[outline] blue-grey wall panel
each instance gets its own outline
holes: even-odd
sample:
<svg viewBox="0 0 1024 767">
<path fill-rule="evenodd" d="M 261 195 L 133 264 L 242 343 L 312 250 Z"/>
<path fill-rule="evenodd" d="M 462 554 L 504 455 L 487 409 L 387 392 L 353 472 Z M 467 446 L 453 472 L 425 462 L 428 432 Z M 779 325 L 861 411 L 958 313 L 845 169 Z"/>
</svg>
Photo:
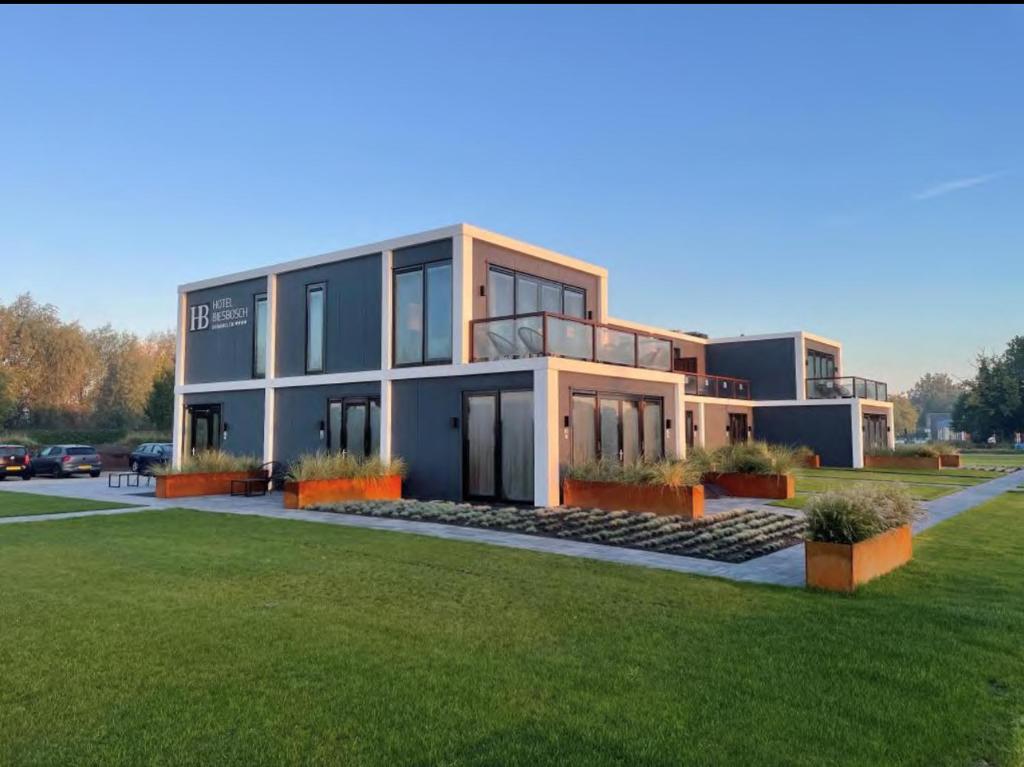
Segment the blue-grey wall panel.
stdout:
<svg viewBox="0 0 1024 767">
<path fill-rule="evenodd" d="M 221 449 L 234 454 L 255 456 L 261 459 L 263 454 L 264 390 L 218 392 L 184 395 L 185 406 L 219 404 L 221 408 L 221 420 L 228 425 L 228 439 L 221 442 Z"/>
<path fill-rule="evenodd" d="M 392 264 L 393 268 L 400 268 L 452 258 L 452 239 L 447 239 L 394 250 Z"/>
<path fill-rule="evenodd" d="M 756 399 L 796 399 L 795 362 L 795 341 L 791 338 L 731 342 L 715 344 L 711 343 L 706 346 L 706 374 L 728 376 L 750 380 L 752 397 Z"/>
<path fill-rule="evenodd" d="M 326 441 L 319 438 L 319 423 L 327 418 L 327 404 L 329 399 L 338 399 L 346 397 L 380 397 L 380 385 L 377 381 L 355 384 L 302 387 L 285 387 L 276 389 L 274 454 L 275 460 L 288 463 L 303 453 L 326 449 Z"/>
<path fill-rule="evenodd" d="M 481 375 L 396 381 L 392 383 L 392 452 L 407 462 L 409 473 L 403 487 L 403 494 L 411 498 L 460 500 L 463 494 L 462 475 L 462 405 L 464 392 L 504 389 L 533 389 L 533 373 Z M 460 419 L 458 427 L 452 427 L 452 418 Z"/>
<path fill-rule="evenodd" d="M 191 292 L 187 297 L 185 353 L 185 383 L 196 383 L 247 379 L 252 378 L 254 335 L 254 296 L 266 292 L 266 278 L 245 281 Z"/>
<path fill-rule="evenodd" d="M 381 369 L 381 257 L 379 253 L 278 275 L 277 287 L 277 376 L 305 375 L 306 313 L 306 286 L 315 283 L 326 283 L 325 372 L 330 373 Z"/>
<path fill-rule="evenodd" d="M 754 433 L 757 440 L 794 446 L 806 445 L 820 455 L 823 465 L 849 467 L 853 465 L 850 404 L 836 405 L 801 405 L 774 407 L 754 407 Z"/>
</svg>

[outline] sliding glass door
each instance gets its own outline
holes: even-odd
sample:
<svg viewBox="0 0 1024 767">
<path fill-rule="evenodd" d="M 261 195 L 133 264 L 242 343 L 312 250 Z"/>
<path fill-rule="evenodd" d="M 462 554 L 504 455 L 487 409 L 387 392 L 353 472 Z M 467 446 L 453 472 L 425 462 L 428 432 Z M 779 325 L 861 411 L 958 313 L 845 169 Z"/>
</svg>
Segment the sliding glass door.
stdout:
<svg viewBox="0 0 1024 767">
<path fill-rule="evenodd" d="M 380 410 L 379 401 L 375 398 L 356 397 L 332 400 L 328 404 L 328 449 L 332 452 L 344 451 L 354 456 L 361 457 L 375 455 L 379 452 L 380 426 Z"/>
<path fill-rule="evenodd" d="M 533 499 L 534 471 L 533 397 L 532 391 L 470 392 L 464 395 L 463 414 L 463 447 L 464 493 L 467 498 L 516 502 L 529 502 Z"/>
<path fill-rule="evenodd" d="M 656 460 L 664 457 L 664 420 L 663 403 L 661 398 L 586 392 L 574 392 L 572 396 L 571 418 L 572 438 L 572 460 L 575 465 L 597 458 L 625 463 L 633 463 L 639 460 Z"/>
</svg>

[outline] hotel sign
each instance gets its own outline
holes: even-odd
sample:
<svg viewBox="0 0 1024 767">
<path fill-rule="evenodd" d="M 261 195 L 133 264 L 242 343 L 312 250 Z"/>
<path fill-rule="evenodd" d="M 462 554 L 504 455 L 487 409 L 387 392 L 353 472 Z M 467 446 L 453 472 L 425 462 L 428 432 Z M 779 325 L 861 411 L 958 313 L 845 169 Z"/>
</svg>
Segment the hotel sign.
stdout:
<svg viewBox="0 0 1024 767">
<path fill-rule="evenodd" d="M 249 310 L 247 306 L 234 306 L 232 298 L 228 297 L 213 300 L 207 303 L 189 306 L 189 331 L 218 330 L 243 326 L 248 323 Z"/>
</svg>

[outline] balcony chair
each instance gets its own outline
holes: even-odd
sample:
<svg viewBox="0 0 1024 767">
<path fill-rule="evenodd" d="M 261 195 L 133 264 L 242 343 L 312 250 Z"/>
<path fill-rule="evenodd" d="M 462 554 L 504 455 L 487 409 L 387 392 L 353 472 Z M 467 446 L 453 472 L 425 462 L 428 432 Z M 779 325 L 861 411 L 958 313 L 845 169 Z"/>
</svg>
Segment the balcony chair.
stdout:
<svg viewBox="0 0 1024 767">
<path fill-rule="evenodd" d="M 518 328 L 517 335 L 531 356 L 539 356 L 543 354 L 544 346 L 544 338 L 542 334 L 532 328 L 523 326 Z"/>
<path fill-rule="evenodd" d="M 513 342 L 501 335 L 492 331 L 488 331 L 487 335 L 497 354 L 497 359 L 508 358 L 515 358 L 518 356 L 516 347 Z"/>
</svg>

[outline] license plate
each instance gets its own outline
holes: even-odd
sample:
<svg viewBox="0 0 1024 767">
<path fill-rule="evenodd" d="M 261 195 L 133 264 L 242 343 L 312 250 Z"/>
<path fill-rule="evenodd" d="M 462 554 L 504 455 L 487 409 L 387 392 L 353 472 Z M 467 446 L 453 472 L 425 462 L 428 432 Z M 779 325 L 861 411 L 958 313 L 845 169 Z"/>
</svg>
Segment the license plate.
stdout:
<svg viewBox="0 0 1024 767">
<path fill-rule="evenodd" d="M 5 469 L 10 472 L 20 471 L 22 467 L 18 466 L 9 466 Z"/>
<path fill-rule="evenodd" d="M 77 468 L 81 470 L 89 470 L 92 468 L 91 465 L 87 464 L 80 464 Z"/>
</svg>

